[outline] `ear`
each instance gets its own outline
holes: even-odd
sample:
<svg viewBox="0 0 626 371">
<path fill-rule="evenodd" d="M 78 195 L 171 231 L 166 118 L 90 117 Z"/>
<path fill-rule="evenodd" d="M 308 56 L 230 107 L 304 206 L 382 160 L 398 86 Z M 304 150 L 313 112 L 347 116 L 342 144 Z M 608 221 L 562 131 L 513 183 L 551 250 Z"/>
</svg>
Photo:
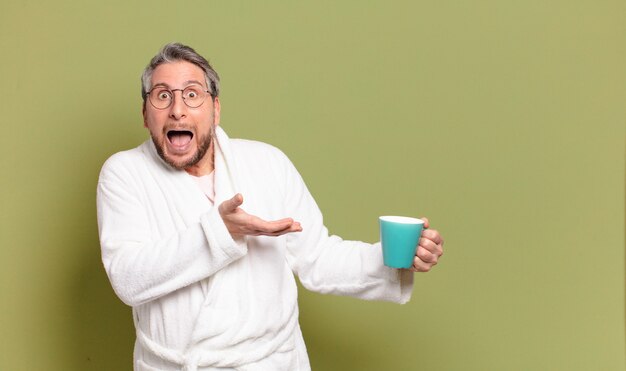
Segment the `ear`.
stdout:
<svg viewBox="0 0 626 371">
<path fill-rule="evenodd" d="M 220 104 L 219 97 L 216 97 L 214 100 L 213 104 L 214 106 L 214 125 L 217 126 L 220 124 Z"/>
<path fill-rule="evenodd" d="M 143 122 L 144 122 L 143 126 L 146 128 L 148 128 L 147 122 L 146 111 L 146 106 L 144 101 L 144 104 L 142 106 L 142 110 Z"/>
</svg>

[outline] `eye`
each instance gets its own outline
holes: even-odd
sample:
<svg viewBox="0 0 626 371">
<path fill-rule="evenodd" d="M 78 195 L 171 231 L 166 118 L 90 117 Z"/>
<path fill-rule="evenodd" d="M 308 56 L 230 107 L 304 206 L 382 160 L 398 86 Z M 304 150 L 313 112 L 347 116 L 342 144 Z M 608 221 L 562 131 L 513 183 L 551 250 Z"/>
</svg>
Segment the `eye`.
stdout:
<svg viewBox="0 0 626 371">
<path fill-rule="evenodd" d="M 194 99 L 198 98 L 200 95 L 200 93 L 198 89 L 194 87 L 193 88 L 189 88 L 185 89 L 184 94 L 185 98 Z"/>
<path fill-rule="evenodd" d="M 157 95 L 156 95 L 159 100 L 169 100 L 171 97 L 171 93 L 167 90 L 162 90 L 157 92 Z"/>
</svg>

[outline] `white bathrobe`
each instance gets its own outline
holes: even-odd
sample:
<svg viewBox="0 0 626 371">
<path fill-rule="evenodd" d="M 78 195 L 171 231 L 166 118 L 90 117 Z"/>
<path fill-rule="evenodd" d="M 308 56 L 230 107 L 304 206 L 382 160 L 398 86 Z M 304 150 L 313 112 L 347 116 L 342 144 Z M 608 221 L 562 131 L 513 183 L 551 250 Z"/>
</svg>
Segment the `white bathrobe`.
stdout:
<svg viewBox="0 0 626 371">
<path fill-rule="evenodd" d="M 298 321 L 296 274 L 305 288 L 318 292 L 403 303 L 410 299 L 414 275 L 409 271 L 391 269 L 383 266 L 380 245 L 345 240 L 328 234 L 319 209 L 294 166 L 281 151 L 265 143 L 231 139 L 218 126 L 215 156 L 215 205 L 209 201 L 186 172 L 173 169 L 160 158 L 150 139 L 135 149 L 115 154 L 106 161 L 100 174 L 97 196 L 98 218 L 103 263 L 114 290 L 124 303 L 132 306 L 137 336 L 134 354 L 134 370 L 311 370 Z M 302 224 L 303 231 L 278 237 L 259 236 L 233 240 L 220 217 L 216 206 L 239 192 L 244 195 L 244 211 L 267 220 L 291 217 Z"/>
</svg>

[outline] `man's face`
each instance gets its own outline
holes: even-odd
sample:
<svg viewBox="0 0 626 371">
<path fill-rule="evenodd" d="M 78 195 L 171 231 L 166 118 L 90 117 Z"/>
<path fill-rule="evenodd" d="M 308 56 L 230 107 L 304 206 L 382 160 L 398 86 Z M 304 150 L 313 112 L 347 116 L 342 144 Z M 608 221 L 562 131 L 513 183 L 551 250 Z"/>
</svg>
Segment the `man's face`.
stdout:
<svg viewBox="0 0 626 371">
<path fill-rule="evenodd" d="M 164 109 L 157 109 L 147 100 L 143 109 L 144 125 L 149 131 L 158 153 L 164 161 L 177 169 L 194 170 L 202 169 L 207 163 L 212 168 L 212 144 L 215 126 L 219 124 L 220 112 L 220 106 L 217 97 L 214 102 L 209 94 L 202 105 L 196 108 L 189 108 L 182 99 L 182 91 L 173 91 L 174 96 L 172 104 Z M 182 89 L 192 86 L 200 87 L 202 91 L 207 89 L 205 76 L 201 68 L 191 63 L 183 61 L 160 64 L 153 72 L 151 89 L 158 87 L 164 87 L 169 90 Z"/>
</svg>

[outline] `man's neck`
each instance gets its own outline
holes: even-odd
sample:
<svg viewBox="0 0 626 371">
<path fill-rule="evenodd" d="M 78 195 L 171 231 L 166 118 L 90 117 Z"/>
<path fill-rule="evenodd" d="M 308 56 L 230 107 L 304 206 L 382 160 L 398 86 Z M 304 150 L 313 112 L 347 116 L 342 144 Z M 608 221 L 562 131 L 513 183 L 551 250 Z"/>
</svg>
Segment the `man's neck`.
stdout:
<svg viewBox="0 0 626 371">
<path fill-rule="evenodd" d="M 184 169 L 187 173 L 194 176 L 199 177 L 210 174 L 214 169 L 214 146 L 212 142 L 210 147 L 203 158 L 196 164 L 192 166 Z"/>
</svg>

